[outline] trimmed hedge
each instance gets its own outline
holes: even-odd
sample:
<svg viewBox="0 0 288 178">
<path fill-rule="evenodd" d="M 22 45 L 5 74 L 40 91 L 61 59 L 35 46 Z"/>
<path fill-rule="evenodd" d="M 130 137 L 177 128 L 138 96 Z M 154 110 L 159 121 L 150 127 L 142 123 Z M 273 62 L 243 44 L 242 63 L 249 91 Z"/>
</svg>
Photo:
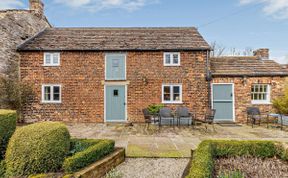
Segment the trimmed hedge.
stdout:
<svg viewBox="0 0 288 178">
<path fill-rule="evenodd" d="M 102 140 L 97 143 L 80 152 L 78 152 L 72 156 L 66 158 L 63 164 L 63 168 L 66 173 L 72 173 L 77 171 L 89 165 L 102 158 L 110 153 L 114 151 L 115 141 L 109 140 Z M 93 142 L 93 140 L 88 140 L 83 142 L 85 143 L 85 144 Z"/>
<path fill-rule="evenodd" d="M 6 172 L 8 176 L 19 176 L 35 174 L 41 173 L 54 172 L 60 170 L 66 155 L 69 151 L 70 145 L 70 136 L 68 130 L 65 125 L 57 122 L 44 122 L 40 123 L 34 124 L 17 129 L 11 138 L 9 142 L 7 150 L 5 159 L 7 168 Z"/>
<path fill-rule="evenodd" d="M 6 168 L 6 164 L 4 160 L 0 161 L 0 178 L 6 177 L 5 176 Z"/>
<path fill-rule="evenodd" d="M 83 151 L 89 147 L 98 143 L 104 140 L 87 139 L 71 139 L 70 144 L 70 148 L 69 155 L 67 156 L 71 156 L 79 152 Z"/>
<path fill-rule="evenodd" d="M 246 156 L 250 156 L 262 158 L 265 158 L 277 156 L 286 161 L 288 157 L 287 150 L 284 149 L 282 145 L 271 141 L 249 141 L 215 140 L 206 140 L 201 143 L 195 151 L 192 158 L 190 171 L 186 178 L 208 178 L 212 177 L 213 173 L 214 165 L 214 157 L 223 157 Z"/>
<path fill-rule="evenodd" d="M 0 159 L 1 161 L 4 157 L 6 150 L 7 145 L 10 138 L 14 132 L 16 128 L 17 116 L 16 112 L 12 111 L 6 112 L 0 112 L 0 149 Z"/>
</svg>

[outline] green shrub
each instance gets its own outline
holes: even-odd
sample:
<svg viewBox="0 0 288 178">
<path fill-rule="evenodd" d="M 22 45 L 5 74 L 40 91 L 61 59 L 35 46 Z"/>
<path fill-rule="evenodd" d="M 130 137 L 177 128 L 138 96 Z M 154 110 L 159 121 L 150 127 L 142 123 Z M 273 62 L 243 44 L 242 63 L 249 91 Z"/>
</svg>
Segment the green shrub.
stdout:
<svg viewBox="0 0 288 178">
<path fill-rule="evenodd" d="M 211 144 L 210 141 L 203 141 L 198 147 L 193 154 L 191 165 L 191 168 L 187 177 L 190 178 L 207 178 L 212 177 L 212 173 L 214 168 L 213 153 L 213 149 Z"/>
<path fill-rule="evenodd" d="M 277 112 L 277 113 L 285 115 L 288 115 L 288 88 L 286 85 L 285 90 L 283 96 L 277 98 L 272 101 L 274 109 L 275 108 Z"/>
<path fill-rule="evenodd" d="M 233 171 L 231 172 L 227 173 L 223 173 L 217 178 L 245 178 L 244 174 L 242 172 L 238 171 Z"/>
<path fill-rule="evenodd" d="M 1 161 L 0 162 L 0 178 L 1 178 L 5 177 L 6 167 L 5 161 L 3 160 Z"/>
<path fill-rule="evenodd" d="M 71 139 L 70 145 L 70 149 L 68 157 L 69 156 L 71 156 L 75 154 L 76 153 L 83 151 L 89 147 L 98 143 L 102 141 L 103 140 L 87 139 Z"/>
<path fill-rule="evenodd" d="M 192 158 L 191 166 L 190 171 L 187 178 L 208 178 L 212 177 L 213 169 L 214 169 L 214 165 L 213 161 L 214 157 L 224 157 L 245 156 L 249 156 L 258 157 L 262 158 L 273 157 L 277 155 L 281 155 L 282 159 L 288 155 L 286 150 L 281 147 L 277 146 L 274 142 L 270 141 L 243 141 L 221 140 L 207 140 L 202 142 L 195 151 Z"/>
<path fill-rule="evenodd" d="M 277 151 L 277 147 L 276 147 L 274 142 L 270 141 L 234 141 L 228 140 L 230 141 L 211 141 L 215 150 L 215 156 L 220 157 L 244 156 L 249 156 L 258 157 L 262 158 L 273 157 L 276 155 Z"/>
<path fill-rule="evenodd" d="M 72 173 L 77 171 L 91 164 L 105 156 L 114 151 L 114 148 L 115 142 L 111 140 L 103 140 L 96 144 L 89 147 L 83 151 L 77 153 L 72 156 L 65 159 L 63 166 L 64 171 L 67 173 Z"/>
<path fill-rule="evenodd" d="M 149 112 L 153 114 L 156 114 L 160 112 L 160 109 L 164 107 L 164 104 L 152 104 L 154 105 L 149 105 L 148 108 Z"/>
<path fill-rule="evenodd" d="M 1 161 L 4 157 L 6 150 L 7 145 L 10 138 L 14 132 L 16 128 L 17 116 L 16 112 L 12 111 L 7 111 L 5 112 L 1 112 L 0 115 L 0 152 L 0 159 Z"/>
<path fill-rule="evenodd" d="M 70 136 L 68 130 L 65 125 L 57 122 L 44 122 L 40 123 L 34 124 L 17 129 L 11 138 L 9 142 L 6 154 L 7 175 L 12 176 L 18 176 L 35 174 L 59 171 L 68 152 L 69 152 L 70 142 Z"/>
</svg>

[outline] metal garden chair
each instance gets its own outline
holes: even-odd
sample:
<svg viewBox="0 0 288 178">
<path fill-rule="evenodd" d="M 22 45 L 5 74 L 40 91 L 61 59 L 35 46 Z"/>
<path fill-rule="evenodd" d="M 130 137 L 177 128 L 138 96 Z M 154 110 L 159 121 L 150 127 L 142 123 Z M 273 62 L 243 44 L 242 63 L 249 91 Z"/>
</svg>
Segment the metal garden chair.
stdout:
<svg viewBox="0 0 288 178">
<path fill-rule="evenodd" d="M 195 115 L 192 113 L 188 111 L 190 110 L 186 107 L 177 107 L 176 111 L 177 123 L 178 127 L 181 123 L 182 118 L 183 119 L 187 119 L 188 123 L 188 127 L 190 123 L 190 120 L 192 125 L 193 121 L 194 117 L 195 119 Z"/>
<path fill-rule="evenodd" d="M 170 122 L 170 127 L 172 124 L 173 121 L 173 127 L 174 125 L 174 118 L 175 118 L 173 113 L 171 109 L 166 107 L 162 108 L 161 107 L 159 114 L 159 126 L 163 125 L 162 124 L 162 121 L 165 120 L 169 120 Z"/>
</svg>

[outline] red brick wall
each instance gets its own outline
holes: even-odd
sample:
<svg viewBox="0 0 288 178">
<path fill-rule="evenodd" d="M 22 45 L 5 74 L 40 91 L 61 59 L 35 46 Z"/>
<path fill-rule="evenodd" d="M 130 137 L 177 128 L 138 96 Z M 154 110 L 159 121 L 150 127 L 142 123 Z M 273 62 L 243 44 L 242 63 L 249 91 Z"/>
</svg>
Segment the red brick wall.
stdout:
<svg viewBox="0 0 288 178">
<path fill-rule="evenodd" d="M 32 119 L 39 120 L 59 120 L 77 122 L 104 122 L 104 63 L 105 53 L 101 52 L 61 52 L 61 67 L 43 67 L 43 52 L 22 52 L 20 68 L 21 72 L 21 79 L 33 84 L 33 88 L 35 92 L 34 100 L 26 107 L 23 113 L 24 118 L 28 120 Z M 189 52 L 181 52 L 181 67 L 163 67 L 163 52 L 127 52 L 127 59 L 126 63 L 127 67 L 128 94 L 127 98 L 128 122 L 143 122 L 144 120 L 142 113 L 142 109 L 153 103 L 161 103 L 162 84 L 175 84 L 182 83 L 182 91 L 183 105 L 188 106 L 192 111 L 196 111 L 199 117 L 203 116 L 208 106 L 208 85 L 205 80 L 206 66 L 206 52 L 197 51 Z M 62 104 L 41 104 L 41 84 L 62 84 Z M 169 105 L 166 105 L 173 108 L 180 105 Z"/>
<path fill-rule="evenodd" d="M 245 79 L 241 77 L 237 77 L 233 78 L 229 77 L 214 77 L 213 79 L 213 83 L 234 83 L 235 108 L 236 123 L 237 122 L 242 122 L 242 123 L 246 122 L 246 108 L 252 106 L 259 107 L 262 113 L 263 112 L 273 112 L 273 109 L 272 104 L 268 104 L 254 105 L 251 104 L 251 88 L 252 84 L 262 83 L 269 84 L 270 84 L 271 88 L 271 101 L 276 98 L 282 95 L 285 87 L 285 78 L 283 77 L 249 77 Z"/>
</svg>

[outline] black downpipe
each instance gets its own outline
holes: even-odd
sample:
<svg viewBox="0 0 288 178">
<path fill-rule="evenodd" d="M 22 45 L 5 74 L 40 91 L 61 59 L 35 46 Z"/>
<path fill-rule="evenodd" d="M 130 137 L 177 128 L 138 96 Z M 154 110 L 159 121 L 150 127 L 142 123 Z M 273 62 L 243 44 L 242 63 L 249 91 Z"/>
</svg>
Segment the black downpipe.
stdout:
<svg viewBox="0 0 288 178">
<path fill-rule="evenodd" d="M 208 87 L 208 106 L 210 110 L 212 108 L 211 103 L 211 84 L 212 78 L 211 71 L 209 69 L 210 65 L 209 60 L 210 53 L 209 55 L 209 50 L 207 50 L 206 53 L 206 79 Z"/>
</svg>

